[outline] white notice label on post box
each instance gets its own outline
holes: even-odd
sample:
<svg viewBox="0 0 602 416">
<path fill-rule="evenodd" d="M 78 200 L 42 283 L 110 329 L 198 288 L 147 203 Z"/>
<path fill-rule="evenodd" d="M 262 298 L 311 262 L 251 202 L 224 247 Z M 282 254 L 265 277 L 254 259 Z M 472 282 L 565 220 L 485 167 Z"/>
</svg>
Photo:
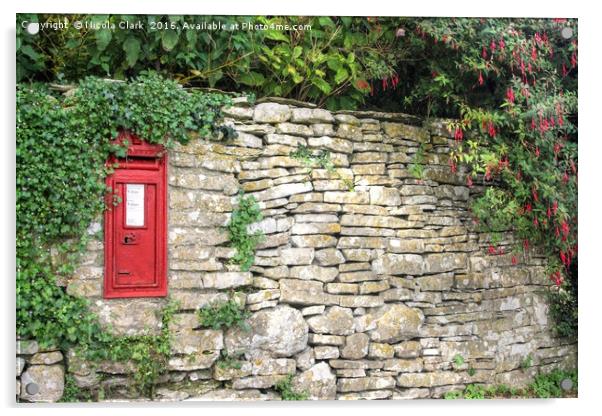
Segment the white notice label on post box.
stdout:
<svg viewBox="0 0 602 416">
<path fill-rule="evenodd" d="M 126 226 L 144 226 L 144 212 L 145 184 L 126 184 Z"/>
</svg>

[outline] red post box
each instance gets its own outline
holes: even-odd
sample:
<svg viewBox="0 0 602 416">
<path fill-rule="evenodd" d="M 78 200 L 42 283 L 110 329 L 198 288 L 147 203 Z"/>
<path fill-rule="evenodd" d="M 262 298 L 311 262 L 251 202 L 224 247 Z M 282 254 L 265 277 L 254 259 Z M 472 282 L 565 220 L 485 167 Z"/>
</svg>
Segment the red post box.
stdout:
<svg viewBox="0 0 602 416">
<path fill-rule="evenodd" d="M 129 132 L 122 132 L 116 140 L 121 143 L 126 139 L 128 143 L 127 157 L 123 158 L 113 158 L 108 162 L 116 165 L 114 172 L 106 178 L 106 183 L 112 193 L 111 198 L 120 201 L 116 204 L 109 203 L 105 215 L 105 261 L 104 298 L 155 297 L 167 295 L 167 225 L 166 170 L 167 156 L 163 146 L 149 144 Z"/>
</svg>

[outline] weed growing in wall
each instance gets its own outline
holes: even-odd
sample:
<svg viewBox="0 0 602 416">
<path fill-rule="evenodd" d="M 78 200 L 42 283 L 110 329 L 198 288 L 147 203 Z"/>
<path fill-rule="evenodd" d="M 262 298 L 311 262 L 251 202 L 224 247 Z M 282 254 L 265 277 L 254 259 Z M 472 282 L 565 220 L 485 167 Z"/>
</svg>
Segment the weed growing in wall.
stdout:
<svg viewBox="0 0 602 416">
<path fill-rule="evenodd" d="M 253 223 L 260 221 L 263 218 L 258 204 L 256 200 L 253 196 L 246 196 L 242 191 L 239 195 L 236 208 L 233 212 L 230 220 L 226 227 L 229 234 L 230 245 L 235 248 L 236 252 L 231 261 L 235 264 L 240 264 L 242 271 L 248 271 L 254 261 L 256 246 L 265 239 L 264 235 L 262 231 L 249 232 L 249 226 Z"/>
<path fill-rule="evenodd" d="M 274 385 L 274 389 L 281 394 L 282 400 L 289 401 L 300 401 L 307 400 L 309 396 L 308 392 L 306 391 L 299 392 L 294 389 L 292 381 L 294 375 L 290 374 Z"/>
<path fill-rule="evenodd" d="M 308 178 L 313 170 L 317 168 L 325 169 L 334 178 L 342 181 L 349 191 L 354 191 L 354 183 L 352 179 L 343 177 L 335 170 L 333 161 L 331 159 L 330 152 L 327 150 L 320 150 L 316 153 L 313 153 L 306 145 L 299 145 L 297 149 L 291 152 L 289 156 L 294 159 L 300 161 L 308 170 Z"/>
<path fill-rule="evenodd" d="M 201 308 L 198 312 L 199 324 L 204 327 L 208 327 L 217 330 L 224 328 L 226 329 L 236 325 L 244 329 L 248 329 L 248 325 L 245 320 L 251 315 L 245 308 L 232 299 L 225 302 L 217 303 Z"/>
<path fill-rule="evenodd" d="M 225 348 L 220 351 L 220 358 L 216 361 L 215 365 L 223 370 L 230 369 L 242 369 L 242 363 L 240 359 L 243 353 L 230 354 Z"/>
<path fill-rule="evenodd" d="M 467 385 L 464 390 L 447 392 L 444 396 L 445 399 L 469 399 L 504 398 L 552 398 L 575 397 L 577 390 L 577 371 L 554 370 L 549 373 L 537 375 L 531 383 L 526 388 L 512 388 L 506 385 L 487 386 L 475 384 Z M 563 390 L 561 386 L 561 382 L 566 379 L 572 380 L 572 387 L 568 390 Z"/>
</svg>

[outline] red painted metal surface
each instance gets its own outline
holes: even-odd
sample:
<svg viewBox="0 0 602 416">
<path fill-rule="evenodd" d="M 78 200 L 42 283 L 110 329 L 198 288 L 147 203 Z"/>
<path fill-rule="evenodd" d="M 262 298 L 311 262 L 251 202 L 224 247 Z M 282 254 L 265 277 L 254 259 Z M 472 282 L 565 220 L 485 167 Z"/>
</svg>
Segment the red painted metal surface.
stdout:
<svg viewBox="0 0 602 416">
<path fill-rule="evenodd" d="M 105 215 L 105 265 L 104 298 L 156 297 L 167 295 L 167 191 L 166 174 L 167 156 L 162 146 L 149 144 L 128 133 L 122 133 L 117 140 L 128 139 L 129 145 L 126 159 L 109 159 L 110 164 L 118 163 L 114 173 L 107 177 L 106 184 L 121 201 L 115 206 L 109 203 Z"/>
</svg>

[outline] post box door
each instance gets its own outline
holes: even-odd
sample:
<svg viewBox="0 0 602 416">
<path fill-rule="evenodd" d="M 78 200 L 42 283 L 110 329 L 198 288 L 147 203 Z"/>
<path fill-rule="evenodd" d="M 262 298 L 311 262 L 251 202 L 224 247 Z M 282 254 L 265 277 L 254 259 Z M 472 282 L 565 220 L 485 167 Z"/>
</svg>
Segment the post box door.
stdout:
<svg viewBox="0 0 602 416">
<path fill-rule="evenodd" d="M 121 202 L 109 209 L 105 218 L 105 240 L 106 246 L 105 271 L 105 298 L 128 297 L 165 296 L 167 292 L 166 277 L 166 220 L 165 173 L 163 163 L 152 163 L 142 169 L 130 168 L 125 164 L 125 169 L 117 169 L 108 180 L 108 184 Z"/>
</svg>

